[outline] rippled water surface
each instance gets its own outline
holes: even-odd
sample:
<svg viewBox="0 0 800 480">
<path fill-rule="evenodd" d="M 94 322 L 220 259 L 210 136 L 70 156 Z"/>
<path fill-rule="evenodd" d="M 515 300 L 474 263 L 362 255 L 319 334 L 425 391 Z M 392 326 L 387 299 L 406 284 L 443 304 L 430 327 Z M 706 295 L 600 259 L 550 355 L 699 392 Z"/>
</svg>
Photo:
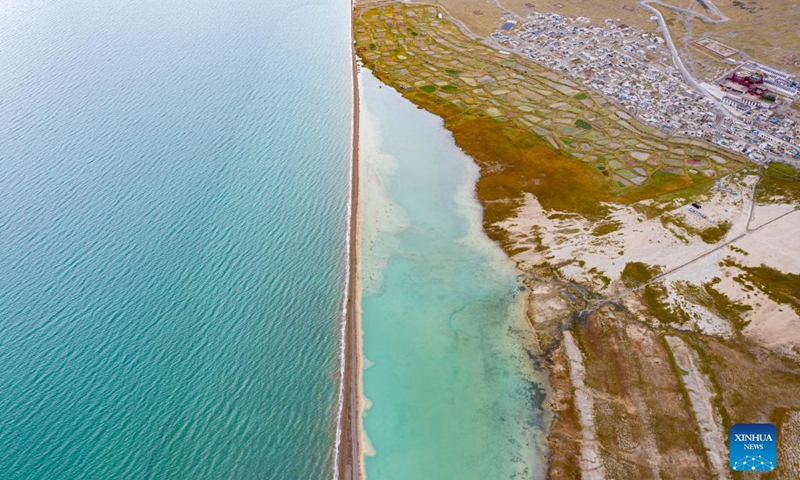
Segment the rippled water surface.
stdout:
<svg viewBox="0 0 800 480">
<path fill-rule="evenodd" d="M 349 3 L 338 0 L 166 0 L 137 2 L 10 0 L 0 5 L 0 413 L 0 479 L 120 479 L 325 478 L 330 467 L 337 390 L 338 346 L 350 139 Z"/>
</svg>

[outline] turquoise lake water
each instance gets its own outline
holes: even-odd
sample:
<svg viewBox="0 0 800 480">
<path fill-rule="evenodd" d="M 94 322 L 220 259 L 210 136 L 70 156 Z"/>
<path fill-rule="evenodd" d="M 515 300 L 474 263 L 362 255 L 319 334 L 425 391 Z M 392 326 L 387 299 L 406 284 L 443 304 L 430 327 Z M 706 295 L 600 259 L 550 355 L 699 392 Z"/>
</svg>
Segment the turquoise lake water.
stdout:
<svg viewBox="0 0 800 480">
<path fill-rule="evenodd" d="M 364 355 L 363 391 L 369 405 L 362 422 L 375 454 L 365 459 L 368 480 L 445 480 L 530 479 L 544 478 L 541 411 L 542 391 L 524 346 L 524 320 L 516 270 L 497 245 L 487 238 L 481 227 L 482 213 L 473 189 L 479 173 L 476 164 L 455 146 L 441 119 L 419 109 L 365 71 L 361 73 L 362 85 L 361 173 L 363 302 L 362 317 Z"/>
<path fill-rule="evenodd" d="M 328 479 L 331 465 L 338 382 L 338 350 L 350 154 L 351 96 L 349 4 L 346 0 L 167 0 L 134 2 L 10 0 L 0 5 L 0 413 L 0 476 L 3 480 L 148 479 Z"/>
</svg>

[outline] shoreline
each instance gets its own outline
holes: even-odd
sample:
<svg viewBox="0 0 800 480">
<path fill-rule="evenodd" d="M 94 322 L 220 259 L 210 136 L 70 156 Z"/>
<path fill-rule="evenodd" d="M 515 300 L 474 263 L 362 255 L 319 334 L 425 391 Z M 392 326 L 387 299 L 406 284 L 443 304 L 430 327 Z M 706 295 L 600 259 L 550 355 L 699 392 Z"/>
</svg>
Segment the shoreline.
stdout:
<svg viewBox="0 0 800 480">
<path fill-rule="evenodd" d="M 351 52 L 353 99 L 353 118 L 351 176 L 350 181 L 348 249 L 349 259 L 343 332 L 342 340 L 343 344 L 341 406 L 337 428 L 340 430 L 335 447 L 337 453 L 334 480 L 359 480 L 363 478 L 360 445 L 361 428 L 360 421 L 360 376 L 361 364 L 359 302 L 360 289 L 358 280 L 359 212 L 358 198 L 359 184 L 359 112 L 360 108 L 357 58 L 355 52 L 355 45 L 351 40 Z M 352 34 L 352 18 L 354 7 L 351 2 L 351 36 Z"/>
</svg>

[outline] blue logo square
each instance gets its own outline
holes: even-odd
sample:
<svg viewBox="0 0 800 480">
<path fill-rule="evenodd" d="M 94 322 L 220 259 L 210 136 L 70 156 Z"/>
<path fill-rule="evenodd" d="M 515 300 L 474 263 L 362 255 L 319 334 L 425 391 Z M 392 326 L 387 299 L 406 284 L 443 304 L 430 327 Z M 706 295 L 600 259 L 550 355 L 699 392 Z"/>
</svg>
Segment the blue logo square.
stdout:
<svg viewBox="0 0 800 480">
<path fill-rule="evenodd" d="M 774 424 L 736 424 L 731 429 L 729 435 L 730 454 L 729 459 L 730 467 L 735 471 L 773 471 L 777 466 L 777 432 Z"/>
</svg>

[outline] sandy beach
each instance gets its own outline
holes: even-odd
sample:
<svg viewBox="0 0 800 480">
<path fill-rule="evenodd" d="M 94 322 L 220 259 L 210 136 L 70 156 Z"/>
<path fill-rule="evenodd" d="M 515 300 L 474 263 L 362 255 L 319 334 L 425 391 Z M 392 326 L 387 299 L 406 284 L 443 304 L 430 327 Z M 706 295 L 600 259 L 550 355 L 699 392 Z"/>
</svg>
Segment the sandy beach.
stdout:
<svg viewBox="0 0 800 480">
<path fill-rule="evenodd" d="M 359 139 L 359 115 L 358 66 L 354 48 L 351 52 L 352 58 L 353 110 L 352 164 L 351 183 L 349 246 L 349 273 L 344 334 L 345 351 L 342 373 L 344 380 L 342 395 L 343 408 L 339 419 L 341 432 L 338 446 L 338 480 L 357 480 L 362 478 L 359 446 L 360 430 L 360 340 L 358 263 L 359 231 L 358 209 L 359 173 L 358 165 Z"/>
</svg>

